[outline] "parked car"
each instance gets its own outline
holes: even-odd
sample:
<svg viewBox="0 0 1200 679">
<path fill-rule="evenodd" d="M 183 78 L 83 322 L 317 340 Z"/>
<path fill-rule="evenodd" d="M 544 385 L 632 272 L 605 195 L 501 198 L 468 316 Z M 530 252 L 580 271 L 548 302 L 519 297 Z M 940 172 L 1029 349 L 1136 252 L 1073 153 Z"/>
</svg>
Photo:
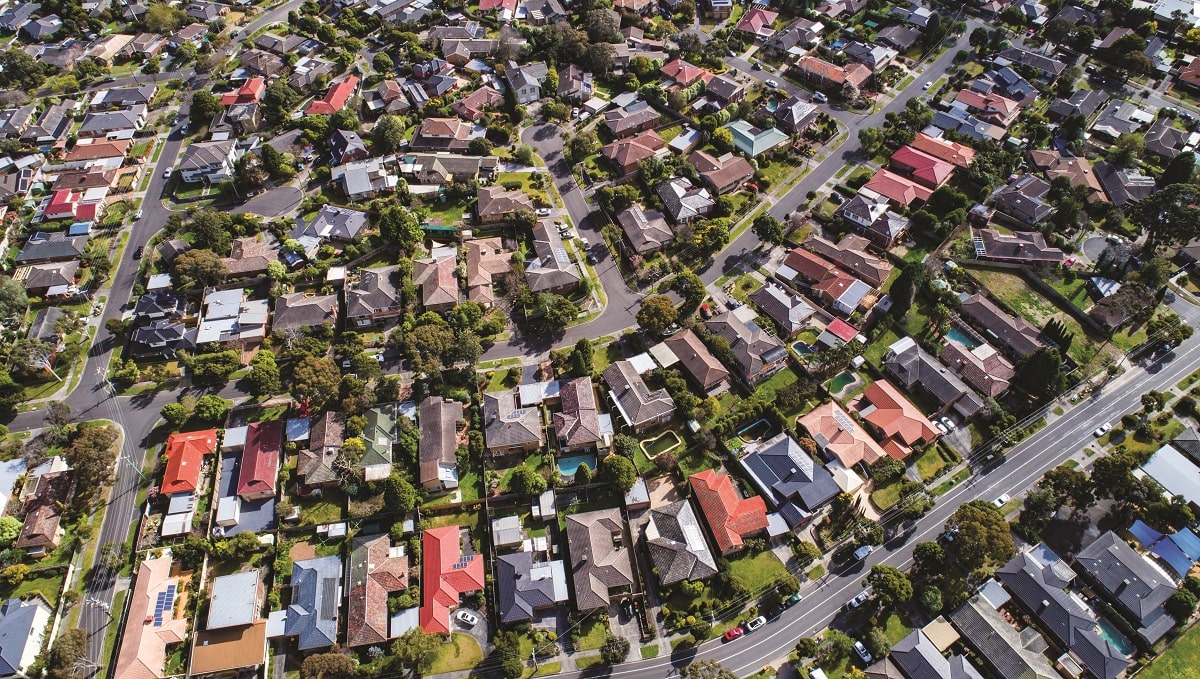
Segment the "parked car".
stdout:
<svg viewBox="0 0 1200 679">
<path fill-rule="evenodd" d="M 573 107 L 571 113 L 571 118 L 575 118 L 579 117 L 580 113 L 580 109 L 577 107 Z"/>
<path fill-rule="evenodd" d="M 771 79 L 766 79 L 765 84 L 769 87 L 774 88 L 778 88 L 779 84 L 777 80 Z"/>
<path fill-rule="evenodd" d="M 542 217 L 547 217 L 552 214 L 552 210 L 549 208 L 539 208 L 536 212 L 537 216 Z"/>
<path fill-rule="evenodd" d="M 172 176 L 173 170 L 172 168 L 168 168 L 163 172 L 163 177 L 164 179 L 168 179 Z"/>
<path fill-rule="evenodd" d="M 729 629 L 724 635 L 724 639 L 727 641 L 732 641 L 744 635 L 744 631 L 741 626 L 736 626 Z"/>
<path fill-rule="evenodd" d="M 140 209 L 136 211 L 134 218 L 135 220 L 139 220 L 142 219 L 143 215 L 143 211 L 144 210 Z"/>
<path fill-rule="evenodd" d="M 862 661 L 865 664 L 869 664 L 873 661 L 873 657 L 870 653 L 860 641 L 855 641 L 853 647 L 856 654 Z"/>
<path fill-rule="evenodd" d="M 632 619 L 634 616 L 634 605 L 632 599 L 626 597 L 621 603 L 622 610 L 628 618 Z"/>
<path fill-rule="evenodd" d="M 868 590 L 864 590 L 848 601 L 848 608 L 854 609 L 859 607 L 866 603 L 869 599 L 870 595 Z"/>
<path fill-rule="evenodd" d="M 923 85 L 922 89 L 927 91 L 931 88 L 933 83 L 931 82 L 927 82 Z"/>
<path fill-rule="evenodd" d="M 874 549 L 872 545 L 862 545 L 854 551 L 854 558 L 856 561 L 860 561 L 870 555 Z"/>
<path fill-rule="evenodd" d="M 785 609 L 789 608 L 802 600 L 802 595 L 798 592 L 785 599 L 781 603 L 781 607 Z"/>
<path fill-rule="evenodd" d="M 945 426 L 941 421 L 934 420 L 933 424 L 940 434 L 945 435 L 949 433 L 948 429 Z"/>
<path fill-rule="evenodd" d="M 765 617 L 760 616 L 749 621 L 744 625 L 746 633 L 751 633 L 762 627 L 767 622 Z"/>
<path fill-rule="evenodd" d="M 751 66 L 752 70 L 762 70 L 763 68 L 762 64 L 760 62 L 754 61 Z"/>
<path fill-rule="evenodd" d="M 144 251 L 144 246 L 138 246 L 133 253 L 133 258 L 136 260 L 140 259 L 143 255 Z"/>
<path fill-rule="evenodd" d="M 828 103 L 828 99 L 826 95 L 820 92 L 815 92 L 812 97 L 812 100 L 821 103 Z"/>
<path fill-rule="evenodd" d="M 1112 427 L 1111 423 L 1106 422 L 1095 430 L 1093 433 L 1093 437 L 1099 438 L 1103 436 L 1110 431 Z"/>
<path fill-rule="evenodd" d="M 474 627 L 479 621 L 478 617 L 467 611 L 463 610 L 459 610 L 455 616 L 458 621 L 468 627 Z"/>
<path fill-rule="evenodd" d="M 840 205 L 844 203 L 845 199 L 839 192 L 834 191 L 829 196 L 830 200 L 836 204 Z"/>
<path fill-rule="evenodd" d="M 955 431 L 957 428 L 957 426 L 950 417 L 944 415 L 939 421 L 950 431 Z"/>
<path fill-rule="evenodd" d="M 589 252 L 586 257 L 587 262 L 592 265 L 597 265 L 598 259 L 594 253 Z"/>
<path fill-rule="evenodd" d="M 993 505 L 999 509 L 1003 508 L 1007 504 L 1011 501 L 1011 497 L 1007 494 L 1002 494 L 993 501 Z"/>
</svg>

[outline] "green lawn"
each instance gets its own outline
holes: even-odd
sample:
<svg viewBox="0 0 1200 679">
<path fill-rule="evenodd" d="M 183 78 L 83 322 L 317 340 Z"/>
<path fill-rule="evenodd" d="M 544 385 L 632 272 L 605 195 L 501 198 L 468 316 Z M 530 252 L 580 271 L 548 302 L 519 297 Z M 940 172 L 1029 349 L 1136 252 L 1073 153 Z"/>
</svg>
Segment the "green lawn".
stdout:
<svg viewBox="0 0 1200 679">
<path fill-rule="evenodd" d="M 581 671 L 590 669 L 604 664 L 602 657 L 598 656 L 582 657 L 575 660 L 577 669 Z"/>
<path fill-rule="evenodd" d="M 755 397 L 769 403 L 775 401 L 777 392 L 799 380 L 797 373 L 789 366 L 783 369 L 758 386 L 755 390 Z"/>
<path fill-rule="evenodd" d="M 658 646 L 654 645 L 655 646 L 644 646 L 640 649 L 641 657 L 644 659 L 648 659 L 657 657 L 660 651 Z"/>
<path fill-rule="evenodd" d="M 960 483 L 970 477 L 972 473 L 971 469 L 968 467 L 962 469 L 956 473 L 949 479 L 936 486 L 932 491 L 935 496 L 944 494 Z"/>
<path fill-rule="evenodd" d="M 1200 679 L 1200 626 L 1194 626 L 1177 639 L 1173 644 L 1138 675 L 1140 679 Z"/>
<path fill-rule="evenodd" d="M 871 493 L 870 498 L 871 502 L 881 511 L 889 509 L 899 500 L 899 496 L 901 485 L 898 481 L 894 481 L 877 487 L 875 491 Z"/>
<path fill-rule="evenodd" d="M 305 525 L 315 525 L 335 522 L 343 519 L 344 496 L 341 491 L 335 488 L 323 490 L 322 496 L 298 499 L 297 504 L 300 508 L 300 524 Z"/>
<path fill-rule="evenodd" d="M 479 644 L 471 635 L 464 633 L 454 633 L 451 638 L 450 642 L 440 646 L 437 657 L 434 662 L 429 674 L 439 674 L 472 669 L 482 661 L 483 655 Z"/>
<path fill-rule="evenodd" d="M 581 651 L 599 649 L 603 644 L 609 632 L 607 621 L 597 616 L 593 616 L 581 623 L 578 629 L 578 635 L 575 640 L 576 650 Z"/>
<path fill-rule="evenodd" d="M 752 588 L 756 589 L 765 587 L 788 574 L 785 566 L 772 551 L 764 551 L 754 555 L 742 554 L 729 558 L 729 567 L 732 575 L 739 578 Z"/>
<path fill-rule="evenodd" d="M 439 201 L 435 199 L 422 204 L 428 211 L 428 222 L 431 223 L 438 219 L 442 225 L 451 225 L 455 224 L 463 218 L 469 207 L 468 201 Z"/>
<path fill-rule="evenodd" d="M 18 586 L 8 591 L 4 591 L 5 598 L 23 598 L 36 593 L 41 595 L 52 606 L 56 605 L 64 583 L 65 570 L 58 570 L 51 574 L 39 577 L 30 577 L 21 582 Z M 8 590 L 7 586 L 3 589 Z"/>
<path fill-rule="evenodd" d="M 939 453 L 937 446 L 929 446 L 915 461 L 918 473 L 923 480 L 927 481 L 931 479 L 947 465 L 946 461 Z"/>
<path fill-rule="evenodd" d="M 902 618 L 894 612 L 890 612 L 884 623 L 883 630 L 889 642 L 894 645 L 900 641 L 912 631 L 911 627 L 907 626 Z"/>
<path fill-rule="evenodd" d="M 762 285 L 755 277 L 749 274 L 742 274 L 736 281 L 732 290 L 732 296 L 744 304 L 748 303 L 748 294 Z"/>
<path fill-rule="evenodd" d="M 1151 425 L 1154 430 L 1161 432 L 1162 436 L 1159 440 L 1153 439 L 1136 432 L 1132 435 L 1116 439 L 1118 443 L 1128 451 L 1140 457 L 1145 458 L 1159 449 L 1164 441 L 1169 441 L 1183 431 L 1185 425 L 1177 419 L 1171 419 L 1165 426 Z M 1114 441 L 1114 436 L 1124 431 L 1124 426 L 1119 424 L 1114 429 L 1099 439 L 1100 446 L 1106 446 Z"/>
</svg>

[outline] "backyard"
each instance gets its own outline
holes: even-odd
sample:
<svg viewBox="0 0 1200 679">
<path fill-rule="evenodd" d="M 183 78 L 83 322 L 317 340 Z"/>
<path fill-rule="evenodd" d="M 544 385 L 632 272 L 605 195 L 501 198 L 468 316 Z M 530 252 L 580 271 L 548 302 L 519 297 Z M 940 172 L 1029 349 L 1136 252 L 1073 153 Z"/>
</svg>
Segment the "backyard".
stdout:
<svg viewBox="0 0 1200 679">
<path fill-rule="evenodd" d="M 1200 675 L 1200 626 L 1194 626 L 1181 636 L 1163 653 L 1158 657 L 1138 675 L 1142 679 L 1197 679 Z"/>
</svg>

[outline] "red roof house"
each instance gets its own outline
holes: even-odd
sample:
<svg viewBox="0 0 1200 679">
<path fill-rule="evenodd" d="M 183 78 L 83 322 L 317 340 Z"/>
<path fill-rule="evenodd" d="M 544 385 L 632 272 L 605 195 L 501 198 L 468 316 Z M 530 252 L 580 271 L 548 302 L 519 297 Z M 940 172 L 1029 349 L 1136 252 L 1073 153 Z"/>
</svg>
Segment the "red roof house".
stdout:
<svg viewBox="0 0 1200 679">
<path fill-rule="evenodd" d="M 955 101 L 966 106 L 968 110 L 983 119 L 1006 128 L 1013 122 L 1020 110 L 1021 103 L 995 94 L 982 94 L 972 90 L 964 89 L 957 94 Z"/>
<path fill-rule="evenodd" d="M 423 565 L 421 585 L 423 599 L 419 614 L 420 624 L 425 632 L 433 634 L 450 634 L 450 610 L 458 606 L 462 595 L 484 589 L 485 579 L 482 557 L 476 553 L 464 556 L 460 542 L 460 529 L 457 525 L 425 530 L 422 535 L 422 557 Z"/>
<path fill-rule="evenodd" d="M 245 444 L 237 484 L 237 495 L 248 500 L 271 497 L 275 495 L 284 427 L 282 420 L 272 422 L 258 422 L 248 425 Z"/>
<path fill-rule="evenodd" d="M 214 428 L 207 430 L 172 434 L 167 441 L 165 451 L 167 463 L 161 487 L 161 493 L 168 496 L 180 493 L 194 492 L 198 489 L 202 464 L 204 455 L 215 452 L 217 445 L 217 432 Z"/>
<path fill-rule="evenodd" d="M 895 204 L 907 206 L 916 201 L 926 202 L 932 193 L 930 189 L 886 169 L 881 169 L 862 187 L 862 191 L 870 191 L 886 198 Z"/>
<path fill-rule="evenodd" d="M 689 87 L 702 78 L 707 82 L 714 76 L 705 69 L 678 58 L 660 68 L 660 73 L 666 78 L 684 88 Z"/>
<path fill-rule="evenodd" d="M 921 132 L 907 145 L 926 154 L 940 159 L 962 168 L 969 167 L 975 157 L 975 150 L 968 146 L 940 138 L 933 137 Z"/>
<path fill-rule="evenodd" d="M 827 325 L 826 330 L 842 341 L 847 343 L 853 340 L 858 334 L 858 330 L 841 319 L 835 319 Z"/>
<path fill-rule="evenodd" d="M 950 163 L 908 146 L 903 146 L 891 156 L 891 163 L 894 168 L 928 187 L 937 188 L 949 180 L 956 168 Z"/>
<path fill-rule="evenodd" d="M 735 30 L 752 34 L 758 38 L 768 38 L 775 33 L 771 26 L 779 16 L 777 12 L 768 11 L 757 7 L 747 12 L 737 25 Z"/>
<path fill-rule="evenodd" d="M 80 221 L 95 221 L 102 213 L 102 206 L 103 196 L 108 193 L 101 186 L 101 190 L 72 191 L 68 189 L 62 189 L 54 192 L 43 213 L 45 219 L 49 221 L 64 219 L 74 219 Z M 95 192 L 100 198 L 99 202 L 89 198 L 89 194 Z"/>
<path fill-rule="evenodd" d="M 261 100 L 265 92 L 266 86 L 265 79 L 261 77 L 256 77 L 246 80 L 240 88 L 233 92 L 223 94 L 220 99 L 221 106 L 229 106 L 243 104 L 255 103 Z"/>
<path fill-rule="evenodd" d="M 356 91 L 359 83 L 359 77 L 351 76 L 330 86 L 323 99 L 311 102 L 305 111 L 305 115 L 331 114 L 343 109 Z"/>
<path fill-rule="evenodd" d="M 765 503 L 759 495 L 741 499 L 728 474 L 718 475 L 715 470 L 708 469 L 690 476 L 690 483 L 715 540 L 722 554 L 728 554 L 741 550 L 744 544 L 744 538 L 765 530 L 768 526 Z"/>
<path fill-rule="evenodd" d="M 868 385 L 862 397 L 874 407 L 863 419 L 876 428 L 884 438 L 882 447 L 892 458 L 901 459 L 911 453 L 911 447 L 919 444 L 924 445 L 932 442 L 940 435 L 933 425 L 914 404 L 887 381 L 881 380 Z"/>
</svg>

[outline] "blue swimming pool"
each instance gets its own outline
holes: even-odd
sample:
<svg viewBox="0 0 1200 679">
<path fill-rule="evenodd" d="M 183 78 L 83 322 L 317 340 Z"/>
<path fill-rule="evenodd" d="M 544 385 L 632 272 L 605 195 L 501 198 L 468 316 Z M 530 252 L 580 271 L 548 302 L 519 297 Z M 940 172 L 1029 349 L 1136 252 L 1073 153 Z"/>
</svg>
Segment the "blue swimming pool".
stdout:
<svg viewBox="0 0 1200 679">
<path fill-rule="evenodd" d="M 951 327 L 945 336 L 965 346 L 969 349 L 972 349 L 978 346 L 978 343 L 966 333 L 956 327 Z"/>
<path fill-rule="evenodd" d="M 1118 651 L 1127 656 L 1132 656 L 1136 649 L 1130 640 L 1126 637 L 1110 622 L 1105 618 L 1101 617 L 1099 621 L 1100 636 L 1114 646 Z"/>
<path fill-rule="evenodd" d="M 558 467 L 561 474 L 565 477 L 573 477 L 581 464 L 586 463 L 593 472 L 597 469 L 597 456 L 593 453 L 559 458 L 558 463 Z"/>
</svg>

